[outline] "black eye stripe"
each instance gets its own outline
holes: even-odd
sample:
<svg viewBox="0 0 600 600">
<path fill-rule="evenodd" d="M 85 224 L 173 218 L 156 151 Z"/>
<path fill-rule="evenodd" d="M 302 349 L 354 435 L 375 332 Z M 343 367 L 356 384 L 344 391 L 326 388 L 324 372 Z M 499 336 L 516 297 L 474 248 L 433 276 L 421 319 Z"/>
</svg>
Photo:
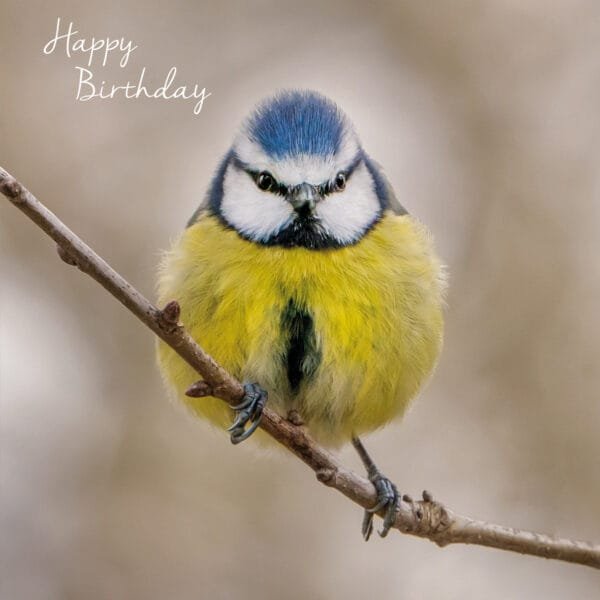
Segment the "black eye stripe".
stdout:
<svg viewBox="0 0 600 600">
<path fill-rule="evenodd" d="M 295 186 L 289 186 L 279 182 L 268 171 L 258 171 L 252 168 L 238 157 L 234 154 L 232 161 L 236 168 L 245 172 L 250 176 L 257 185 L 259 177 L 264 174 L 268 174 L 272 179 L 272 183 L 268 190 L 263 190 L 283 196 L 285 196 L 292 192 Z M 341 175 L 345 177 L 344 187 L 347 186 L 349 179 L 356 169 L 362 162 L 364 158 L 361 151 L 346 169 L 339 172 L 334 176 L 333 180 L 325 182 L 315 187 L 318 189 L 322 196 L 326 196 L 337 191 L 342 191 L 336 185 L 336 178 Z"/>
<path fill-rule="evenodd" d="M 280 195 L 286 195 L 290 190 L 290 188 L 280 183 L 269 173 L 265 171 L 257 171 L 246 169 L 246 173 L 253 179 L 259 188 L 259 189 Z M 267 175 L 270 179 L 270 185 L 266 188 L 261 186 L 261 178 L 263 178 Z"/>
</svg>

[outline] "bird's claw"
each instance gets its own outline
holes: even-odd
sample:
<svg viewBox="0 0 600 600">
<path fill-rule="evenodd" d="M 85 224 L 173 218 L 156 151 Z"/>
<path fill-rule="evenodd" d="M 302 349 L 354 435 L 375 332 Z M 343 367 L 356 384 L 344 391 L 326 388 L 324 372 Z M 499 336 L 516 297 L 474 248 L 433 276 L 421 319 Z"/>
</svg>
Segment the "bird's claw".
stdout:
<svg viewBox="0 0 600 600">
<path fill-rule="evenodd" d="M 367 542 L 373 532 L 373 521 L 374 515 L 385 507 L 385 512 L 382 529 L 378 532 L 381 537 L 386 537 L 393 525 L 395 520 L 400 498 L 397 488 L 393 482 L 378 472 L 368 477 L 376 488 L 377 496 L 376 505 L 369 509 L 365 509 L 362 527 L 362 535 Z"/>
<path fill-rule="evenodd" d="M 255 383 L 248 383 L 244 385 L 244 396 L 239 404 L 231 408 L 236 412 L 236 417 L 233 423 L 227 430 L 231 434 L 230 439 L 233 444 L 237 444 L 249 438 L 259 425 L 263 410 L 266 404 L 267 398 L 267 392 Z M 248 429 L 244 429 L 249 422 L 250 425 Z"/>
</svg>

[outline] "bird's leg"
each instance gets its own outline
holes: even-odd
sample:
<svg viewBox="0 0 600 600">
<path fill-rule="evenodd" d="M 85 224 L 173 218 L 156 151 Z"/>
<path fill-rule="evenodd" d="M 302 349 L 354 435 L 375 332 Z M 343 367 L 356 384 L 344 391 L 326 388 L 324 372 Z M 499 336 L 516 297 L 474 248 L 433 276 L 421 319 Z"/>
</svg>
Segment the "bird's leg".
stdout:
<svg viewBox="0 0 600 600">
<path fill-rule="evenodd" d="M 394 523 L 399 502 L 399 494 L 396 487 L 393 482 L 381 474 L 379 470 L 369 455 L 358 437 L 353 437 L 352 442 L 354 447 L 357 451 L 367 471 L 368 477 L 375 487 L 377 492 L 377 498 L 375 506 L 365 510 L 362 527 L 362 531 L 365 541 L 368 540 L 373 530 L 373 520 L 375 513 L 384 508 L 385 508 L 385 513 L 382 530 L 378 533 L 381 537 L 385 537 Z"/>
<path fill-rule="evenodd" d="M 233 423 L 227 430 L 231 434 L 230 439 L 233 444 L 237 444 L 247 439 L 258 428 L 264 407 L 267 401 L 268 396 L 267 392 L 256 383 L 246 383 L 244 386 L 244 396 L 238 405 L 230 407 L 236 412 L 236 417 Z M 250 422 L 248 429 L 244 427 Z"/>
</svg>

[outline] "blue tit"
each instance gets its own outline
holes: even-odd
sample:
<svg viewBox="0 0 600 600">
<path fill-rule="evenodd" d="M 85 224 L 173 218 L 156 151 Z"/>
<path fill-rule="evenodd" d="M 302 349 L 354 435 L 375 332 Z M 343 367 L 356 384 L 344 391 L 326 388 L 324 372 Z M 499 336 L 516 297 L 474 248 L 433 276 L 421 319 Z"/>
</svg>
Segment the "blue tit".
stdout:
<svg viewBox="0 0 600 600">
<path fill-rule="evenodd" d="M 245 399 L 233 409 L 217 398 L 189 398 L 184 394 L 198 376 L 169 346 L 159 342 L 158 359 L 165 381 L 178 397 L 197 415 L 225 429 L 235 418 L 230 434 L 234 444 L 246 438 L 256 429 L 268 393 L 268 405 L 281 415 L 298 415 L 317 441 L 334 446 L 351 440 L 358 451 L 378 494 L 377 506 L 364 514 L 363 533 L 367 540 L 373 529 L 373 513 L 385 508 L 383 536 L 393 523 L 399 499 L 395 486 L 373 464 L 359 438 L 403 414 L 407 406 L 433 370 L 441 348 L 443 332 L 444 269 L 436 255 L 429 232 L 399 204 L 380 166 L 365 152 L 349 119 L 335 103 L 313 91 L 285 91 L 260 103 L 242 125 L 229 151 L 220 162 L 206 196 L 163 261 L 159 276 L 159 302 L 180 301 L 182 322 L 201 346 L 236 377 L 247 382 Z"/>
</svg>

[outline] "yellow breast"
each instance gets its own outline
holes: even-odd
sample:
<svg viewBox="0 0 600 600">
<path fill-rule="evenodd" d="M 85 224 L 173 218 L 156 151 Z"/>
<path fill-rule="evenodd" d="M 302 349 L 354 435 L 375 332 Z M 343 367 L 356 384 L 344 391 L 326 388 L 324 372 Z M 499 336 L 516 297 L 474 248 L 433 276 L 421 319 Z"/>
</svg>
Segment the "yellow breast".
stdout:
<svg viewBox="0 0 600 600">
<path fill-rule="evenodd" d="M 269 405 L 283 414 L 293 407 L 301 414 L 313 434 L 322 442 L 334 444 L 379 427 L 401 413 L 434 366 L 441 346 L 443 326 L 442 315 L 444 276 L 425 229 L 410 216 L 388 214 L 357 244 L 343 248 L 317 251 L 303 248 L 266 247 L 241 239 L 235 231 L 224 228 L 214 217 L 205 217 L 185 231 L 164 259 L 159 280 L 159 302 L 163 304 L 172 299 L 180 300 L 183 324 L 206 351 L 241 380 L 257 381 L 269 391 Z M 167 346 L 159 343 L 159 362 L 165 378 L 180 398 L 198 414 L 223 427 L 231 422 L 231 412 L 223 402 L 214 398 L 190 399 L 182 394 L 199 377 Z M 309 326 L 311 342 L 300 347 L 306 355 L 300 382 L 290 383 L 290 341 L 299 322 Z"/>
</svg>

